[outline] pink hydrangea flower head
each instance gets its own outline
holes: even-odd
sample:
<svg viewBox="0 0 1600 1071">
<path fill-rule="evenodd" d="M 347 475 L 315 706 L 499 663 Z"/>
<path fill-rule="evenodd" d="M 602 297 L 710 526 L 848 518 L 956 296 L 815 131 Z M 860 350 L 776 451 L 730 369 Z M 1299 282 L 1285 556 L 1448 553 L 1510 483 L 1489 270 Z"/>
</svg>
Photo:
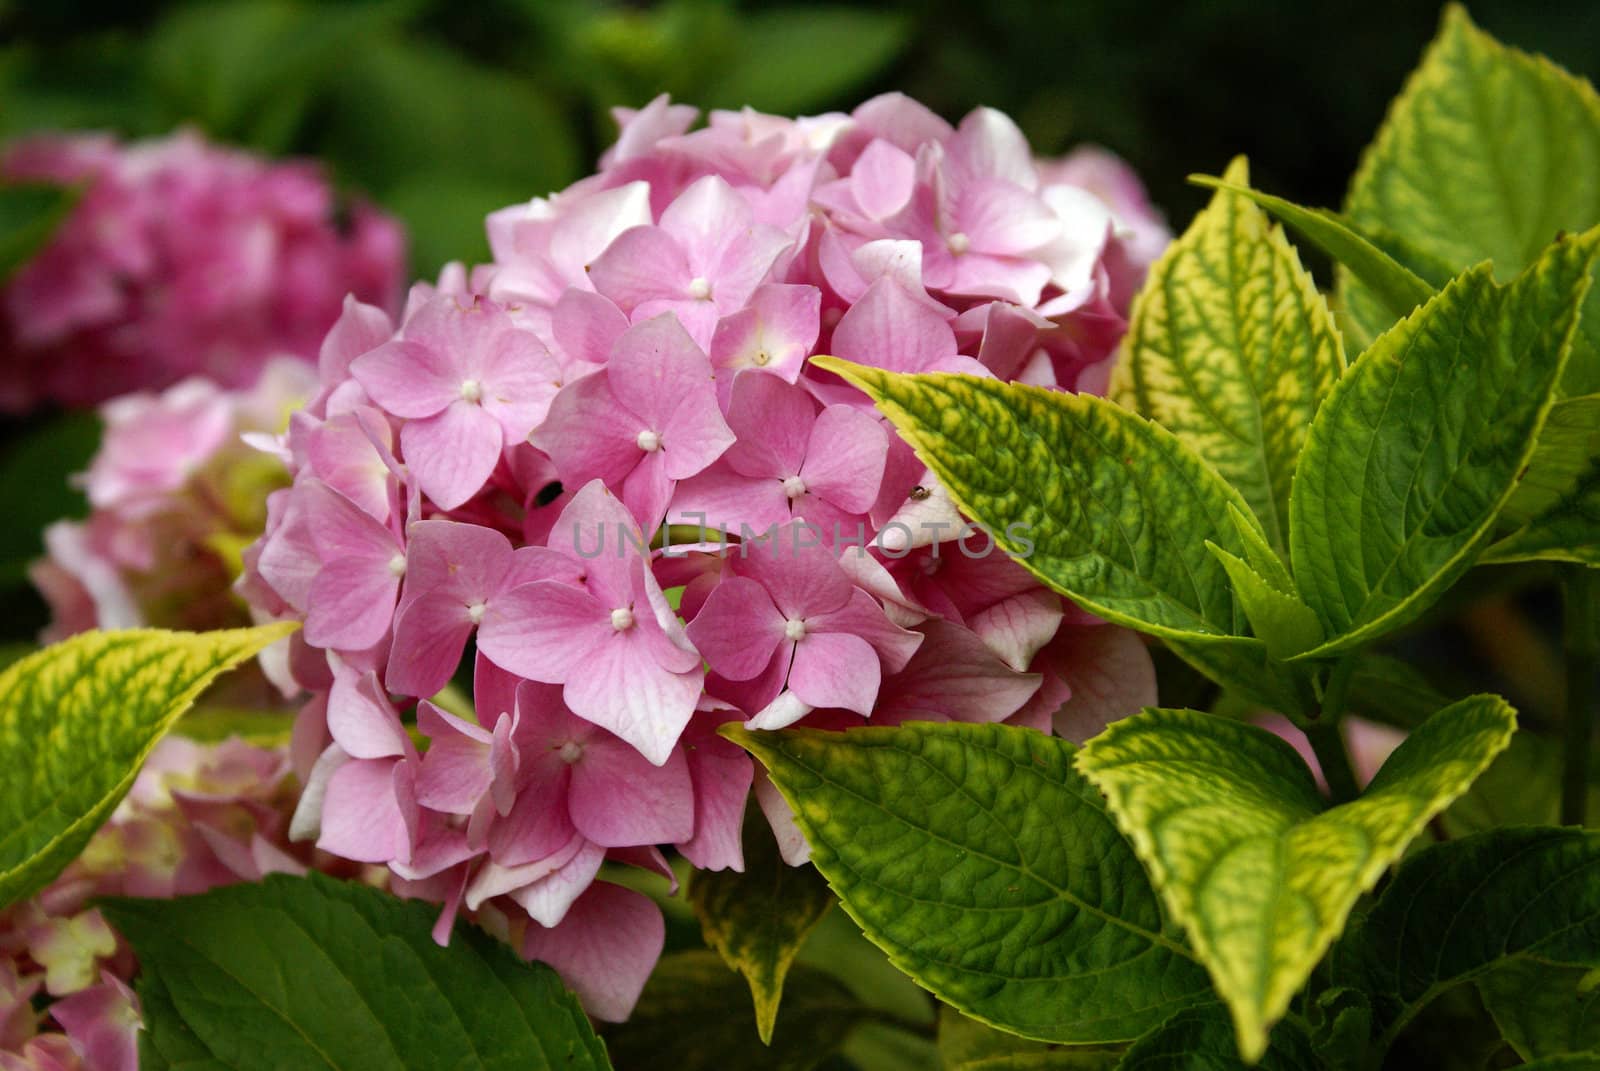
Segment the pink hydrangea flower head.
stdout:
<svg viewBox="0 0 1600 1071">
<path fill-rule="evenodd" d="M 358 201 L 341 220 L 332 192 L 316 167 L 300 162 L 274 163 L 209 145 L 190 132 L 157 141 L 122 145 L 106 137 L 46 135 L 22 140 L 0 155 L 0 176 L 9 181 L 83 185 L 84 195 L 49 243 L 0 293 L 0 348 L 7 377 L 0 384 L 0 408 L 19 412 L 46 402 L 84 407 L 130 391 L 164 388 L 190 375 L 202 375 L 227 387 L 250 387 L 270 358 L 288 355 L 311 360 L 347 294 L 388 306 L 397 300 L 405 245 L 396 223 Z"/>
</svg>

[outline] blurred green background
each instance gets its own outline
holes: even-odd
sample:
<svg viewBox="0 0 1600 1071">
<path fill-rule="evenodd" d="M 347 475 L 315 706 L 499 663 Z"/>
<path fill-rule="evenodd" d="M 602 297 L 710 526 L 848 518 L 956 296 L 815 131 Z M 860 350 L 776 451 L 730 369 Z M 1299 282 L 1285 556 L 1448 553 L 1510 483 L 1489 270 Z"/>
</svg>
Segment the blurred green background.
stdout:
<svg viewBox="0 0 1600 1071">
<path fill-rule="evenodd" d="M 587 171 L 613 132 L 609 107 L 641 104 L 659 91 L 708 107 L 750 106 L 781 114 L 843 109 L 879 90 L 902 88 L 953 119 L 980 102 L 1013 113 L 1041 153 L 1055 153 L 1085 139 L 1102 143 L 1133 161 L 1177 225 L 1202 201 L 1183 181 L 1189 171 L 1218 171 L 1235 151 L 1250 153 L 1259 184 L 1303 202 L 1335 204 L 1365 142 L 1438 21 L 1438 3 L 1354 0 L 1338 4 L 1274 4 L 1256 0 L 1062 0 L 1056 3 L 954 0 L 823 5 L 695 0 L 629 4 L 596 0 L 357 0 L 321 4 L 283 0 L 182 4 L 132 0 L 118 4 L 0 2 L 0 137 L 42 127 L 93 127 L 149 136 L 188 122 L 219 138 L 273 154 L 304 153 L 324 159 L 344 186 L 365 191 L 404 219 L 414 234 L 416 270 L 429 275 L 446 259 L 484 257 L 481 220 L 487 210 L 561 187 Z M 1477 0 L 1471 14 L 1491 33 L 1590 75 L 1600 63 L 1600 5 L 1590 0 Z"/>
</svg>

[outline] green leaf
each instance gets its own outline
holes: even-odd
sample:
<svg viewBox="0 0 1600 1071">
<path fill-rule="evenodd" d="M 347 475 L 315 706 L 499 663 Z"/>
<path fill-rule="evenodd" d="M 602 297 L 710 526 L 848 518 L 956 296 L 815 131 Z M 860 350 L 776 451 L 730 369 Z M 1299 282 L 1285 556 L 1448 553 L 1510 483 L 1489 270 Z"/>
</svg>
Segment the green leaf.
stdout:
<svg viewBox="0 0 1600 1071">
<path fill-rule="evenodd" d="M 1555 964 L 1600 967 L 1600 833 L 1576 829 L 1509 828 L 1430 846 L 1407 858 L 1370 912 L 1341 939 L 1330 960 L 1335 983 L 1363 988 L 1371 998 L 1380 1047 L 1388 1044 L 1418 1011 L 1451 986 L 1471 979 L 1513 957 L 1525 956 Z"/>
<path fill-rule="evenodd" d="M 1563 756 L 1560 742 L 1523 731 L 1516 734 L 1507 748 L 1456 802 L 1439 817 L 1444 830 L 1450 837 L 1461 837 L 1506 826 L 1559 824 Z M 1600 816 L 1600 768 L 1591 769 L 1589 814 Z"/>
<path fill-rule="evenodd" d="M 784 862 L 764 819 L 746 821 L 744 841 L 744 871 L 696 871 L 690 880 L 689 899 L 700 922 L 706 944 L 720 954 L 729 967 L 743 974 L 749 984 L 760 1039 L 769 1045 L 787 973 L 800 946 L 832 905 L 832 896 L 820 874 L 812 866 L 793 867 Z"/>
<path fill-rule="evenodd" d="M 1391 238 L 1386 241 L 1365 232 L 1348 218 L 1323 209 L 1307 208 L 1278 197 L 1254 190 L 1225 176 L 1221 179 L 1192 174 L 1188 179 L 1196 184 L 1248 198 L 1323 251 L 1364 285 L 1366 304 L 1360 305 L 1356 325 L 1358 337 L 1363 347 L 1390 325 L 1410 314 L 1417 306 L 1427 301 L 1455 272 L 1453 266 L 1432 284 L 1390 251 L 1398 243 Z M 1413 261 L 1423 260 L 1416 253 L 1407 251 Z M 1430 264 L 1428 270 L 1438 272 L 1438 266 Z"/>
<path fill-rule="evenodd" d="M 698 97 L 709 106 L 748 107 L 774 114 L 807 112 L 835 101 L 884 68 L 906 46 L 911 26 L 909 19 L 900 13 L 825 6 L 774 8 L 741 15 L 737 31 L 737 47 L 727 62 L 718 66 Z"/>
<path fill-rule="evenodd" d="M 1230 505 L 1244 514 L 1247 504 L 1216 472 L 1167 430 L 1104 399 L 955 374 L 897 374 L 821 356 L 812 363 L 839 374 L 866 392 L 942 481 L 960 510 L 993 533 L 996 543 L 1042 581 L 1103 617 L 1148 633 L 1182 640 L 1242 635 L 1246 622 L 1222 567 L 1202 545 L 1205 539 L 1242 556 L 1246 550 L 1228 518 Z"/>
<path fill-rule="evenodd" d="M 1097 1046 L 1063 1046 L 1028 1040 L 996 1030 L 964 1016 L 948 1007 L 941 1007 L 938 1029 L 938 1053 L 945 1071 L 1111 1071 L 1121 1055 L 1121 1049 Z"/>
<path fill-rule="evenodd" d="M 618 1068 L 670 1068 L 674 1071 L 729 1071 L 736 1068 L 758 1067 L 781 1071 L 809 1071 L 841 1047 L 856 1025 L 875 1015 L 836 980 L 816 969 L 798 965 L 792 972 L 770 1046 L 764 1047 L 757 1037 L 757 1026 L 745 984 L 714 952 L 697 950 L 668 954 L 656 966 L 629 1021 L 606 1030 L 606 1044 Z"/>
<path fill-rule="evenodd" d="M 1503 519 L 1514 524 L 1525 523 L 1547 512 L 1572 493 L 1600 467 L 1600 393 L 1559 401 L 1551 408 L 1524 476 L 1502 511 Z"/>
<path fill-rule="evenodd" d="M 1414 619 L 1477 558 L 1533 450 L 1567 353 L 1600 238 L 1600 229 L 1559 244 L 1506 288 L 1495 285 L 1485 265 L 1462 275 L 1410 317 L 1386 332 L 1357 360 L 1319 411 L 1296 472 L 1291 504 L 1291 552 L 1294 575 L 1305 602 L 1318 612 L 1331 639 L 1308 654 L 1318 658 L 1349 650 Z"/>
<path fill-rule="evenodd" d="M 1245 1067 L 1238 1055 L 1238 1048 L 1226 1009 L 1215 1003 L 1180 1012 L 1130 1047 L 1120 1063 L 1116 1064 L 1116 1071 L 1236 1071 Z M 1322 1071 L 1323 1064 L 1317 1057 L 1303 1031 L 1297 1024 L 1287 1023 L 1274 1032 L 1271 1045 L 1252 1064 L 1264 1071 Z"/>
<path fill-rule="evenodd" d="M 1253 631 L 1265 644 L 1269 655 L 1275 659 L 1286 659 L 1316 646 L 1325 637 L 1318 616 L 1294 594 L 1285 592 L 1271 583 L 1242 559 L 1207 541 L 1205 545 L 1224 566 Z"/>
<path fill-rule="evenodd" d="M 215 678 L 294 630 L 294 625 L 276 625 L 198 634 L 140 630 L 84 633 L 18 661 L 0 673 L 0 769 L 7 771 L 0 797 L 0 908 L 26 897 L 52 880 L 78 853 L 127 792 L 150 750 Z"/>
<path fill-rule="evenodd" d="M 1591 85 L 1542 58 L 1504 46 L 1474 26 L 1461 6 L 1447 7 L 1440 31 L 1394 104 L 1352 180 L 1345 212 L 1358 226 L 1385 229 L 1432 258 L 1458 267 L 1490 258 L 1503 279 L 1531 264 L 1559 233 L 1583 231 L 1600 221 L 1600 101 Z M 1600 391 L 1600 349 L 1586 344 L 1581 378 L 1572 382 L 1569 393 Z M 1352 313 L 1370 305 L 1366 286 L 1341 272 L 1338 292 Z M 1600 339 L 1600 316 L 1586 317 L 1585 334 Z"/>
<path fill-rule="evenodd" d="M 1291 746 L 1266 730 L 1189 710 L 1152 710 L 1114 724 L 1079 751 L 1077 767 L 1106 795 L 1111 811 L 1149 868 L 1165 905 L 1186 931 L 1234 1018 L 1241 1055 L 1252 1062 L 1265 1051 L 1270 1030 L 1340 931 L 1359 895 L 1372 886 L 1429 820 L 1462 792 L 1509 740 L 1516 722 L 1513 710 L 1497 697 L 1477 696 L 1443 709 L 1400 745 L 1359 800 L 1326 810 L 1309 770 Z"/>
<path fill-rule="evenodd" d="M 1204 972 L 1177 939 L 1133 853 L 1105 813 L 1098 793 L 1072 769 L 1072 745 L 1036 732 L 996 725 L 911 723 L 900 727 L 856 729 L 846 733 L 794 730 L 754 733 L 728 726 L 722 731 L 763 762 L 810 842 L 814 860 L 847 911 L 898 966 L 944 1001 L 974 1018 L 1032 1039 L 1077 1043 L 1110 1043 L 1137 1037 L 1178 1009 L 1211 997 Z"/>
<path fill-rule="evenodd" d="M 1519 526 L 1484 553 L 1485 562 L 1537 560 L 1571 561 L 1600 567 L 1600 393 L 1562 400 L 1552 407 L 1522 481 L 1501 514 Z"/>
<path fill-rule="evenodd" d="M 329 77 L 363 49 L 370 36 L 400 21 L 417 3 L 303 4 L 285 0 L 237 0 L 227 3 L 181 7 L 155 27 L 148 46 L 149 80 L 164 98 L 170 114 L 188 121 L 199 120 L 212 135 L 267 151 L 285 151 L 293 142 L 311 105 Z"/>
<path fill-rule="evenodd" d="M 4 284 L 46 244 L 71 211 L 79 198 L 79 191 L 70 187 L 39 185 L 0 185 L 0 284 Z"/>
<path fill-rule="evenodd" d="M 399 1071 L 437 1067 L 481 1071 L 602 1071 L 610 1066 L 578 1003 L 549 968 L 524 962 L 502 943 L 473 927 L 458 927 L 448 947 L 439 947 L 430 936 L 437 908 L 314 873 L 303 879 L 274 874 L 260 884 L 235 885 L 176 900 L 111 899 L 102 908 L 113 926 L 130 941 L 141 966 L 140 996 L 148 1001 L 141 1057 L 167 1055 L 173 1066 L 189 1067 L 192 1060 L 237 1071 L 327 1068 L 342 1071 Z"/>
<path fill-rule="evenodd" d="M 1123 361 L 1118 363 L 1112 397 L 1173 432 L 1180 441 L 1211 463 L 1248 501 L 1273 546 L 1287 546 L 1288 500 L 1295 463 L 1318 405 L 1345 368 L 1343 348 L 1325 302 L 1280 228 L 1244 196 L 1223 189 L 1156 262 L 1133 310 Z M 1247 163 L 1239 156 L 1224 176 L 1235 188 L 1248 186 Z"/>
<path fill-rule="evenodd" d="M 1582 967 L 1560 967 L 1528 959 L 1513 959 L 1478 978 L 1478 991 L 1504 1037 L 1524 1060 L 1586 1052 L 1600 1056 L 1600 971 Z"/>
<path fill-rule="evenodd" d="M 1304 710 L 1304 685 L 1293 670 L 1268 658 L 1264 642 L 1246 635 L 1247 619 L 1222 566 L 1204 546 L 1206 540 L 1249 560 L 1266 539 L 1244 499 L 1205 462 L 1163 427 L 1101 398 L 953 374 L 897 374 L 824 356 L 812 361 L 864 390 L 941 480 L 962 512 L 991 532 L 996 544 L 1047 585 L 1101 617 L 1165 639 L 1178 654 L 1210 677 L 1289 713 Z"/>
</svg>

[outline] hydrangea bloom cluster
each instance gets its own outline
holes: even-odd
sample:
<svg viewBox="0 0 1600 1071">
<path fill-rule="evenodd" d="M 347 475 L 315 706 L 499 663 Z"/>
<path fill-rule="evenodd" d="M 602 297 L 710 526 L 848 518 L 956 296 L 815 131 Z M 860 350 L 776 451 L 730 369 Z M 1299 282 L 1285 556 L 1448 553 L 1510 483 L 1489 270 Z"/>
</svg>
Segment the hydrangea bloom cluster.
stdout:
<svg viewBox="0 0 1600 1071">
<path fill-rule="evenodd" d="M 87 471 L 78 477 L 91 509 L 86 520 L 55 522 L 44 531 L 48 556 L 31 567 L 30 576 L 50 605 L 53 620 L 42 638 L 47 643 L 90 628 L 160 627 L 203 630 L 249 625 L 251 616 L 230 586 L 238 572 L 241 550 L 264 530 L 266 493 L 287 482 L 282 461 L 246 444 L 282 430 L 292 408 L 304 403 L 317 390 L 314 371 L 299 360 L 281 359 L 269 365 L 254 388 L 231 391 L 194 377 L 161 392 L 126 395 L 102 406 L 103 438 Z"/>
<path fill-rule="evenodd" d="M 1134 286 L 1167 237 L 1128 169 L 1101 153 L 1040 165 L 1006 116 L 978 109 L 954 127 L 909 98 L 888 94 L 845 114 L 790 120 L 750 112 L 698 114 L 664 99 L 620 116 L 623 131 L 596 174 L 559 193 L 490 215 L 493 262 L 414 287 L 398 324 L 373 307 L 351 305 L 323 343 L 320 392 L 283 438 L 295 482 L 271 498 L 267 536 L 248 553 L 243 588 L 263 613 L 303 620 L 287 662 L 295 685 L 313 694 L 297 725 L 296 759 L 308 782 L 293 831 L 348 859 L 386 865 L 406 892 L 441 901 L 440 940 L 465 910 L 557 969 L 599 1019 L 625 1018 L 662 946 L 663 920 L 648 898 L 601 879 L 607 864 L 667 869 L 664 845 L 703 869 L 742 868 L 740 824 L 752 787 L 792 863 L 806 858 L 790 814 L 718 725 L 845 727 L 915 719 L 1002 720 L 1078 736 L 1154 698 L 1150 661 L 1136 637 L 1078 613 L 964 525 L 949 500 L 862 394 L 808 362 L 821 352 L 900 371 L 952 370 L 1070 390 L 1102 390 Z M 448 681 L 472 679 L 476 719 L 457 717 L 429 701 Z"/>
<path fill-rule="evenodd" d="M 259 879 L 271 872 L 303 873 L 311 866 L 348 874 L 356 867 L 286 840 L 295 793 L 286 754 L 235 740 L 211 746 L 172 736 L 158 745 L 124 801 L 79 857 L 40 895 L 0 912 L 0 1071 L 136 1071 L 139 1007 L 128 982 L 136 967 L 130 950 L 89 902 L 98 896 L 168 897 L 198 893 L 216 886 Z"/>
<path fill-rule="evenodd" d="M 311 358 L 348 292 L 386 307 L 399 298 L 404 268 L 404 239 L 398 224 L 362 202 L 340 208 L 319 169 L 310 163 L 276 163 L 209 145 L 190 132 L 160 140 L 124 145 L 106 136 L 41 136 L 17 142 L 0 157 L 0 181 L 82 185 L 82 198 L 49 242 L 0 293 L 0 411 L 24 411 L 46 402 L 85 407 L 131 391 L 163 388 L 194 374 L 232 388 L 251 385 L 269 358 L 285 355 Z"/>
</svg>

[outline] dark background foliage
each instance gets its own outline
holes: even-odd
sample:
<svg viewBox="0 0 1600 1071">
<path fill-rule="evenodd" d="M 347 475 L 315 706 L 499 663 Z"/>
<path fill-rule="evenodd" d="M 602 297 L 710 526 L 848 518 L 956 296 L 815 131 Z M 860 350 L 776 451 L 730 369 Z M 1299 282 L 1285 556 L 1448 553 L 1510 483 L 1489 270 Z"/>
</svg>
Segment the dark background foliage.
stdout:
<svg viewBox="0 0 1600 1071">
<path fill-rule="evenodd" d="M 291 0 L 236 0 L 188 5 L 135 0 L 119 4 L 11 2 L 0 5 L 0 136 L 50 126 L 96 127 L 150 136 L 184 123 L 268 153 L 311 153 L 327 161 L 343 184 L 369 193 L 404 218 L 416 235 L 416 268 L 428 275 L 445 259 L 482 257 L 481 218 L 486 210 L 560 187 L 585 172 L 613 133 L 609 107 L 641 104 L 659 91 L 707 107 L 751 106 L 779 114 L 844 109 L 873 92 L 902 88 L 953 119 L 980 102 L 1013 113 L 1041 153 L 1055 153 L 1086 139 L 1109 146 L 1132 161 L 1175 222 L 1186 220 L 1203 199 L 1183 178 L 1195 170 L 1215 172 L 1237 151 L 1250 154 L 1258 184 L 1305 203 L 1336 205 L 1363 146 L 1438 22 L 1439 4 L 1416 0 L 1351 0 L 1338 4 L 1274 4 L 1258 0 L 1034 0 L 926 0 L 817 4 L 683 0 L 643 5 L 590 0 L 353 0 L 321 4 Z M 1600 6 L 1586 0 L 1475 0 L 1471 13 L 1490 33 L 1590 74 L 1600 62 Z"/>
</svg>

